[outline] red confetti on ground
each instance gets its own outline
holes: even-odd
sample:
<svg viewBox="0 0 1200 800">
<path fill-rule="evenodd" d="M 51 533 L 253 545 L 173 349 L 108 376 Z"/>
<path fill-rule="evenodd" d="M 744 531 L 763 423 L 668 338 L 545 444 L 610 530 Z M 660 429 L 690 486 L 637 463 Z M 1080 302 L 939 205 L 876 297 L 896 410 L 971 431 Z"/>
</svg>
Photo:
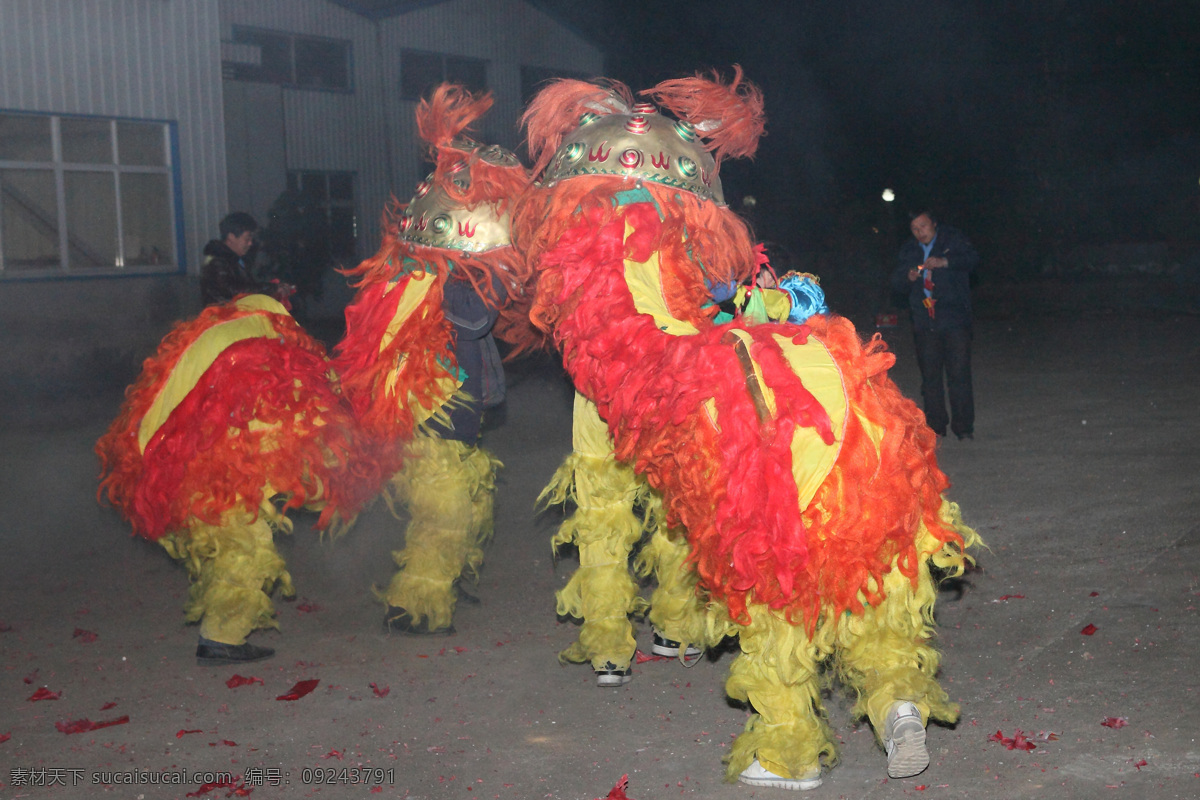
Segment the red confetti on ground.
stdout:
<svg viewBox="0 0 1200 800">
<path fill-rule="evenodd" d="M 304 601 L 296 606 L 296 611 L 303 613 L 311 613 L 320 611 L 321 607 L 317 604 L 308 601 Z"/>
<path fill-rule="evenodd" d="M 179 739 L 186 735 L 191 734 L 203 732 L 203 729 L 180 729 L 176 734 L 176 738 Z"/>
<path fill-rule="evenodd" d="M 628 774 L 624 774 L 613 788 L 603 800 L 632 800 L 632 798 L 628 798 L 625 792 L 628 786 Z M 597 800 L 601 800 L 599 797 Z"/>
<path fill-rule="evenodd" d="M 229 789 L 230 791 L 225 794 L 225 798 L 234 796 L 243 797 L 249 796 L 252 793 L 253 789 L 245 785 L 241 775 L 236 778 L 231 780 L 203 784 L 196 792 L 191 792 L 187 793 L 186 797 L 200 797 L 216 789 Z"/>
<path fill-rule="evenodd" d="M 321 757 L 325 759 L 335 758 L 339 760 L 344 760 L 344 751 L 339 751 L 335 749 L 331 749 L 328 753 Z"/>
<path fill-rule="evenodd" d="M 454 648 L 453 648 L 455 652 L 460 654 L 466 652 L 467 648 L 460 646 L 454 646 Z"/>
<path fill-rule="evenodd" d="M 11 732 L 3 734 L 0 734 L 0 743 L 8 741 L 11 737 Z"/>
<path fill-rule="evenodd" d="M 1012 599 L 1025 599 L 1025 596 L 1020 594 L 1007 594 L 998 598 L 998 602 L 1001 601 L 1006 601 Z"/>
<path fill-rule="evenodd" d="M 1090 597 L 1095 597 L 1099 596 L 1099 592 L 1095 591 L 1094 591 L 1089 594 Z"/>
<path fill-rule="evenodd" d="M 35 680 L 41 668 L 35 670 L 28 675 L 24 677 L 23 681 L 27 684 L 32 684 Z"/>
<path fill-rule="evenodd" d="M 1144 758 L 1133 765 L 1139 770 L 1144 766 L 1148 766 L 1148 763 Z"/>
<path fill-rule="evenodd" d="M 115 701 L 111 701 L 106 703 L 102 706 L 100 710 L 109 710 L 116 707 L 117 703 Z"/>
<path fill-rule="evenodd" d="M 380 786 L 376 786 L 371 789 L 371 793 L 382 793 L 382 787 Z"/>
<path fill-rule="evenodd" d="M 1056 741 L 1060 739 L 1058 733 L 1051 731 L 1040 731 L 1037 736 L 1038 739 L 1044 741 Z"/>
<path fill-rule="evenodd" d="M 1009 750 L 1018 750 L 1031 751 L 1037 747 L 1029 741 L 1024 733 L 1019 729 L 1014 732 L 1014 737 L 1005 737 L 1000 730 L 988 737 L 988 740 L 998 742 L 1004 745 Z"/>
<path fill-rule="evenodd" d="M 915 787 L 914 787 L 916 791 L 924 791 L 928 788 L 927 785 L 922 784 Z"/>
<path fill-rule="evenodd" d="M 671 660 L 664 656 L 646 654 L 639 649 L 635 649 L 635 664 L 641 664 L 654 661 L 664 661 Z"/>
<path fill-rule="evenodd" d="M 277 697 L 276 700 L 285 701 L 292 701 L 297 700 L 309 694 L 316 688 L 319 683 L 319 679 L 310 679 L 298 682 L 286 693 Z"/>
<path fill-rule="evenodd" d="M 40 687 L 28 699 L 29 702 L 33 702 L 45 700 L 56 700 L 60 698 L 61 694 L 60 692 L 54 692 L 45 687 Z"/>
<path fill-rule="evenodd" d="M 1083 635 L 1090 636 L 1096 633 L 1098 629 L 1094 624 L 1089 623 L 1079 632 Z"/>
<path fill-rule="evenodd" d="M 66 722 L 60 721 L 55 723 L 56 729 L 63 733 L 68 735 L 92 731 L 112 726 L 126 724 L 130 721 L 128 714 L 123 716 L 112 720 L 99 722 L 93 722 L 86 718 Z"/>
<path fill-rule="evenodd" d="M 246 677 L 235 674 L 225 682 L 227 687 L 231 689 L 253 684 L 263 684 L 263 680 L 255 676 Z"/>
<path fill-rule="evenodd" d="M 218 744 L 226 746 L 234 747 L 238 746 L 236 742 L 229 740 L 225 739 L 218 743 L 216 742 L 210 742 L 209 745 L 210 747 L 214 747 L 218 746 Z"/>
<path fill-rule="evenodd" d="M 381 689 L 376 683 L 369 683 L 370 687 L 376 697 L 384 697 L 388 695 L 390 691 L 390 685 L 386 686 Z"/>
<path fill-rule="evenodd" d="M 1128 724 L 1128 719 L 1125 717 L 1106 717 L 1101 723 L 1101 725 L 1114 729 L 1122 728 Z"/>
<path fill-rule="evenodd" d="M 72 635 L 74 638 L 78 638 L 83 643 L 91 643 L 99 639 L 98 634 L 76 627 Z"/>
</svg>

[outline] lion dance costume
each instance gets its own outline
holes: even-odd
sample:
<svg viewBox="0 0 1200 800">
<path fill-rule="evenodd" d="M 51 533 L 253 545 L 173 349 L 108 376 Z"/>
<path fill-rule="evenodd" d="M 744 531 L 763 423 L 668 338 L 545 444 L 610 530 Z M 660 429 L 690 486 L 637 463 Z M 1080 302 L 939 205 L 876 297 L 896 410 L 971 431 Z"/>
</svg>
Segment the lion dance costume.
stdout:
<svg viewBox="0 0 1200 800">
<path fill-rule="evenodd" d="M 257 628 L 277 627 L 270 595 L 276 584 L 290 596 L 291 580 L 273 542 L 273 532 L 292 530 L 286 511 L 295 508 L 323 509 L 321 524 L 332 524 L 338 510 L 352 516 L 369 498 L 370 487 L 380 482 L 374 462 L 348 457 L 356 450 L 351 412 L 338 393 L 323 346 L 306 334 L 277 301 L 264 295 L 244 295 L 224 305 L 208 307 L 195 319 L 178 324 L 165 338 L 128 391 L 119 416 L 95 446 L 102 465 L 100 490 L 131 524 L 135 533 L 161 544 L 169 554 L 186 564 L 191 580 L 186 618 L 201 625 L 197 656 L 201 663 L 228 663 L 270 656 L 272 650 L 245 643 L 246 636 Z"/>
<path fill-rule="evenodd" d="M 746 225 L 725 207 L 717 171 L 723 157 L 752 156 L 763 127 L 761 94 L 737 72 L 729 85 L 699 76 L 660 83 L 637 105 L 624 85 L 562 80 L 540 91 L 523 116 L 539 184 L 520 202 L 513 237 L 538 274 L 531 319 L 552 337 L 583 401 L 580 426 L 591 430 L 603 419 L 618 462 L 628 464 L 662 495 L 666 528 L 686 534 L 687 562 L 711 611 L 694 626 L 708 630 L 709 644 L 728 631 L 738 634 L 741 652 L 731 667 L 726 691 L 755 710 L 728 755 L 727 778 L 755 785 L 798 789 L 816 787 L 837 753 L 820 704 L 818 670 L 827 662 L 858 697 L 856 711 L 868 717 L 888 754 L 892 777 L 914 775 L 928 765 L 924 725 L 930 717 L 952 722 L 959 712 L 934 679 L 940 657 L 931 644 L 935 585 L 930 568 L 958 574 L 970 563 L 963 550 L 977 539 L 942 493 L 949 483 L 936 466 L 933 437 L 916 406 L 886 377 L 894 358 L 878 338 L 864 344 L 849 321 L 831 314 L 815 314 L 805 324 L 714 322 L 709 287 L 746 279 L 757 269 Z M 623 616 L 620 598 L 599 603 L 588 591 L 622 591 L 608 582 L 584 583 L 580 609 Z M 607 539 L 595 531 L 596 549 L 622 558 L 626 528 L 615 525 Z M 727 615 L 722 626 L 712 607 Z"/>
<path fill-rule="evenodd" d="M 393 554 L 399 569 L 384 592 L 388 628 L 409 633 L 452 633 L 452 620 L 464 576 L 476 578 L 490 534 L 497 460 L 478 445 L 483 402 L 491 387 L 484 365 L 495 346 L 489 334 L 510 287 L 524 282 L 509 239 L 510 202 L 528 186 L 528 173 L 513 154 L 496 146 L 485 147 L 461 134 L 493 104 L 490 95 L 475 97 L 458 86 L 442 85 L 418 109 L 416 122 L 437 166 L 405 207 L 384 216 L 385 236 L 379 252 L 350 273 L 359 277 L 357 297 L 346 311 L 347 333 L 335 352 L 334 365 L 364 442 L 368 442 L 379 462 L 395 468 L 384 492 L 389 505 L 404 504 L 409 516 L 404 548 Z"/>
</svg>

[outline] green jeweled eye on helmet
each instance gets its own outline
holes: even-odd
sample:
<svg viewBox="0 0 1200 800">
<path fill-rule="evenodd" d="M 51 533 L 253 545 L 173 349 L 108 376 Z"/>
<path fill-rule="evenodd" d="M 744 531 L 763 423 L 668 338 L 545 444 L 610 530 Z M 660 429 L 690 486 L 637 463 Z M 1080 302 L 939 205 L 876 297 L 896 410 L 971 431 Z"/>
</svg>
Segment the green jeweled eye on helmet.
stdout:
<svg viewBox="0 0 1200 800">
<path fill-rule="evenodd" d="M 451 229 L 452 223 L 451 219 L 448 216 L 440 215 L 434 218 L 430 226 L 432 230 L 435 234 L 445 234 Z"/>
<path fill-rule="evenodd" d="M 696 141 L 697 136 L 693 125 L 685 121 L 676 121 L 674 128 L 679 137 L 685 141 L 690 142 Z"/>
<path fill-rule="evenodd" d="M 593 122 L 599 118 L 598 114 L 591 112 L 586 112 L 580 116 L 579 125 L 583 126 Z"/>
<path fill-rule="evenodd" d="M 696 176 L 698 169 L 696 162 L 685 156 L 679 156 L 677 159 L 677 164 L 681 174 L 688 178 L 692 178 Z"/>
<path fill-rule="evenodd" d="M 582 158 L 586 150 L 586 145 L 582 142 L 573 142 L 566 147 L 563 156 L 565 160 L 573 162 Z"/>
</svg>

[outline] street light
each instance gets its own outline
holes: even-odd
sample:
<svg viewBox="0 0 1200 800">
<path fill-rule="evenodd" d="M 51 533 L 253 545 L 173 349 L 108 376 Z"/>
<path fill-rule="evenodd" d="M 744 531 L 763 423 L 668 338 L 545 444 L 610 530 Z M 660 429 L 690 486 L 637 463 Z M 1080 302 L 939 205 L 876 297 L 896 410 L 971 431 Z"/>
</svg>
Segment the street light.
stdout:
<svg viewBox="0 0 1200 800">
<path fill-rule="evenodd" d="M 895 194 L 891 188 L 885 188 L 882 193 L 882 199 L 886 202 L 890 203 L 894 201 L 895 197 Z"/>
</svg>

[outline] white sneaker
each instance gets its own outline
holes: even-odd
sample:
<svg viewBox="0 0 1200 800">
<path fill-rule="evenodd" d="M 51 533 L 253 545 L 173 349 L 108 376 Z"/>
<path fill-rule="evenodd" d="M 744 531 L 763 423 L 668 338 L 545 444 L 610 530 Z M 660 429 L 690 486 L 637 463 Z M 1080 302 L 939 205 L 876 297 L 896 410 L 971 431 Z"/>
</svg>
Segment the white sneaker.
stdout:
<svg viewBox="0 0 1200 800">
<path fill-rule="evenodd" d="M 885 722 L 884 741 L 888 759 L 888 775 L 892 778 L 908 778 L 919 774 L 927 768 L 930 758 L 926 744 L 926 731 L 919 711 L 915 704 L 905 701 L 894 703 L 888 714 Z"/>
<path fill-rule="evenodd" d="M 628 666 L 622 670 L 617 665 L 610 661 L 605 663 L 602 668 L 594 670 L 596 676 L 597 686 L 604 688 L 613 688 L 623 686 L 629 684 L 632 680 L 632 673 L 631 666 Z"/>
<path fill-rule="evenodd" d="M 797 791 L 815 789 L 822 784 L 819 767 L 809 773 L 803 778 L 784 778 L 765 769 L 756 758 L 738 777 L 739 782 L 752 786 L 793 790 Z"/>
</svg>

